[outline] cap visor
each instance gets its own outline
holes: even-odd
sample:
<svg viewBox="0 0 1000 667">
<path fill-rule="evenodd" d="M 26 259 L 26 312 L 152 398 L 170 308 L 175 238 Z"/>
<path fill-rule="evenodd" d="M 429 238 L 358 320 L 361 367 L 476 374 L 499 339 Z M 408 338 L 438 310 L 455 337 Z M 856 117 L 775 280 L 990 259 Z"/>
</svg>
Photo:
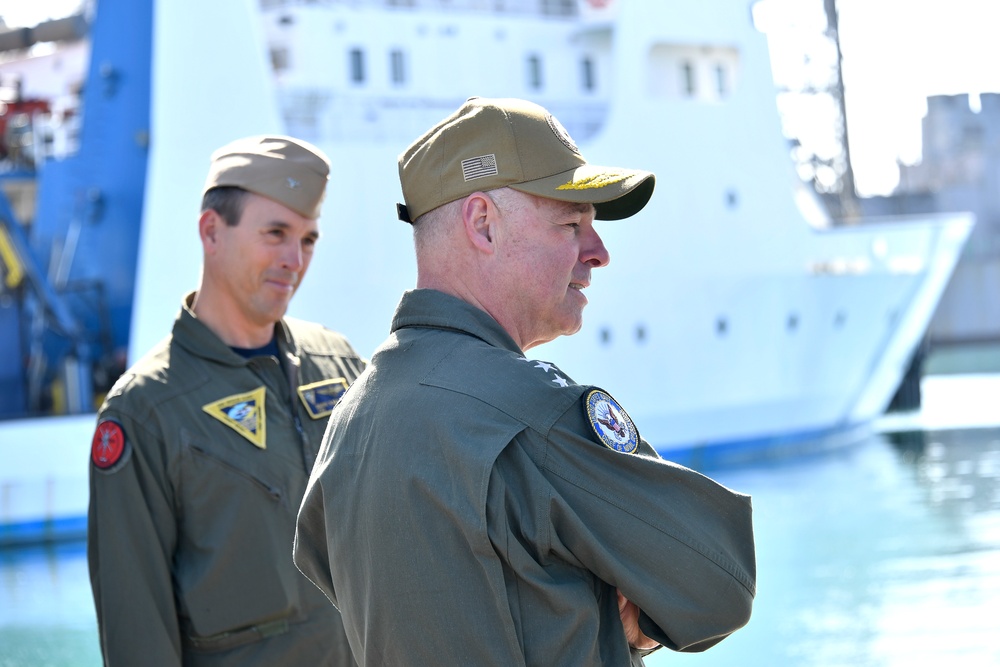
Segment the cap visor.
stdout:
<svg viewBox="0 0 1000 667">
<path fill-rule="evenodd" d="M 511 189 L 561 201 L 594 204 L 597 220 L 614 220 L 627 218 L 639 212 L 650 199 L 655 185 L 655 177 L 651 172 L 585 164 L 568 171 L 537 180 L 510 185 Z"/>
</svg>

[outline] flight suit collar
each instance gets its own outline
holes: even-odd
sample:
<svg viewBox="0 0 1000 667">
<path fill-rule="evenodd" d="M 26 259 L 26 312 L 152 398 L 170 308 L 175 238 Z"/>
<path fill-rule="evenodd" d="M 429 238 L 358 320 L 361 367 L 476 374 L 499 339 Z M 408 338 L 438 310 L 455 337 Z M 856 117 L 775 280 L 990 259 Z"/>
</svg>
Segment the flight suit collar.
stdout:
<svg viewBox="0 0 1000 667">
<path fill-rule="evenodd" d="M 404 293 L 393 317 L 391 328 L 393 332 L 406 327 L 426 327 L 452 330 L 474 336 L 492 346 L 523 354 L 522 350 L 513 339 L 494 318 L 484 311 L 461 299 L 436 290 L 428 289 L 416 289 Z"/>
<path fill-rule="evenodd" d="M 231 366 L 245 366 L 251 361 L 235 352 L 225 343 L 194 314 L 192 308 L 195 292 L 190 292 L 183 300 L 181 309 L 175 320 L 172 333 L 174 341 L 193 355 L 215 362 Z M 299 362 L 299 352 L 298 347 L 285 322 L 282 320 L 277 323 L 275 330 L 279 349 L 287 362 L 297 367 Z"/>
</svg>

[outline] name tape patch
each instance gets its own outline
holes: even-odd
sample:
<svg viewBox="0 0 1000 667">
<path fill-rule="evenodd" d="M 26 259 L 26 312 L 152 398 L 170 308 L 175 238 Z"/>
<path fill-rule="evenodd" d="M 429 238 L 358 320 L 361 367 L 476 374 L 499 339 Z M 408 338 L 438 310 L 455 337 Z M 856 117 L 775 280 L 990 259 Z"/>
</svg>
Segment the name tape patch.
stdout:
<svg viewBox="0 0 1000 667">
<path fill-rule="evenodd" d="M 297 392 L 304 406 L 312 419 L 316 420 L 329 415 L 341 397 L 347 390 L 349 385 L 345 377 L 340 377 L 332 379 L 325 380 L 298 387 Z"/>
</svg>

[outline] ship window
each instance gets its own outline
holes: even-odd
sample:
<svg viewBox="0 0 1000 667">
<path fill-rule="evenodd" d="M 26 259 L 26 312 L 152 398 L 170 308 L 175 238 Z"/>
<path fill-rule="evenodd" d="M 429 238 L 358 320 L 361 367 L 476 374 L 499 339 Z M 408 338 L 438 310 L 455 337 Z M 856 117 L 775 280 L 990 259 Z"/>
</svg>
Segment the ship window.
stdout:
<svg viewBox="0 0 1000 667">
<path fill-rule="evenodd" d="M 593 91 L 595 88 L 595 78 L 594 63 L 592 59 L 586 56 L 581 62 L 582 86 L 585 91 Z"/>
<path fill-rule="evenodd" d="M 732 96 L 738 84 L 740 54 L 737 49 L 704 43 L 682 43 L 665 42 L 653 44 L 650 50 L 646 78 L 649 92 L 655 97 L 698 100 L 704 102 L 721 102 Z"/>
<path fill-rule="evenodd" d="M 726 70 L 724 66 L 718 63 L 715 68 L 716 88 L 720 97 L 725 97 L 728 93 Z"/>
<path fill-rule="evenodd" d="M 576 15 L 576 0 L 542 0 L 541 5 L 542 14 L 553 16 L 565 16 L 570 17 Z"/>
<path fill-rule="evenodd" d="M 689 61 L 684 61 L 681 66 L 683 91 L 687 96 L 694 96 L 696 93 L 696 89 L 695 72 L 693 64 Z"/>
<path fill-rule="evenodd" d="M 270 50 L 272 68 L 276 72 L 280 72 L 289 69 L 290 63 L 290 54 L 288 48 L 276 47 Z"/>
<path fill-rule="evenodd" d="M 534 54 L 529 56 L 527 60 L 528 72 L 528 85 L 533 90 L 540 90 L 543 84 L 542 73 L 542 64 L 540 56 Z"/>
<path fill-rule="evenodd" d="M 404 84 L 406 79 L 405 64 L 405 57 L 403 51 L 397 49 L 390 52 L 390 75 L 392 83 L 396 85 L 400 85 Z"/>
<path fill-rule="evenodd" d="M 354 83 L 363 83 L 365 79 L 364 56 L 364 52 L 359 48 L 354 48 L 349 51 L 350 80 Z"/>
</svg>

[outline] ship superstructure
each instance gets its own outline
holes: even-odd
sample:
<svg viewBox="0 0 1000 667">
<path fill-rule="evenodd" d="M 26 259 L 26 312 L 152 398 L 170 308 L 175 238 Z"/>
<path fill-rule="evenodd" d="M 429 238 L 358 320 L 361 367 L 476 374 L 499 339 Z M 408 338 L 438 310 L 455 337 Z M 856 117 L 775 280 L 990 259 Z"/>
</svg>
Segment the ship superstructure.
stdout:
<svg viewBox="0 0 1000 667">
<path fill-rule="evenodd" d="M 365 287 L 336 294 L 348 313 L 387 313 L 414 276 L 408 233 L 392 220 L 396 155 L 418 134 L 471 95 L 527 97 L 547 106 L 567 128 L 590 161 L 648 168 L 658 175 L 657 190 L 649 207 L 633 221 L 600 225 L 612 255 L 612 266 L 595 273 L 582 332 L 531 351 L 560 363 L 576 377 L 606 387 L 623 401 L 648 439 L 666 453 L 695 446 L 801 440 L 843 432 L 882 413 L 897 388 L 971 224 L 963 216 L 883 221 L 836 229 L 824 223 L 794 175 L 778 117 L 765 37 L 753 25 L 750 3 L 740 0 L 699 3 L 632 0 L 597 2 L 267 2 L 263 14 L 282 112 L 287 128 L 327 149 L 350 174 L 334 178 L 333 246 L 346 251 L 327 280 L 309 281 L 294 306 L 303 316 L 320 316 L 332 301 L 326 287 L 340 274 Z M 385 318 L 345 316 L 340 324 L 365 348 L 384 337 Z"/>
<path fill-rule="evenodd" d="M 651 205 L 630 221 L 598 223 L 613 262 L 594 274 L 582 332 L 529 351 L 529 356 L 556 362 L 576 379 L 603 387 L 623 403 L 644 436 L 668 458 L 703 465 L 855 433 L 883 411 L 900 381 L 972 225 L 967 215 L 876 222 L 828 229 L 796 179 L 779 123 L 765 37 L 755 29 L 747 0 L 688 1 L 620 0 L 264 0 L 164 1 L 98 0 L 92 26 L 94 57 L 86 84 L 105 84 L 105 102 L 137 82 L 115 66 L 125 54 L 98 37 L 139 5 L 148 12 L 152 31 L 147 115 L 129 141 L 145 137 L 146 171 L 132 204 L 140 236 L 132 256 L 107 255 L 89 265 L 97 281 L 126 261 L 136 267 L 126 334 L 113 341 L 133 361 L 168 332 L 184 291 L 196 287 L 201 257 L 196 230 L 197 196 L 211 150 L 240 135 L 279 131 L 296 135 L 322 146 L 334 161 L 317 255 L 289 314 L 319 321 L 344 333 L 364 355 L 384 339 L 395 304 L 415 280 L 411 233 L 394 215 L 399 193 L 395 159 L 411 140 L 472 95 L 532 98 L 554 112 L 591 162 L 649 169 L 658 175 Z M 8 535 L 36 534 L 85 514 L 87 457 L 94 414 L 0 421 L 0 452 L 7 462 L 0 519 Z M 92 102 L 83 106 L 80 155 L 107 166 L 96 146 L 113 128 Z M 81 243 L 111 224 L 98 215 L 79 229 Z M 102 203 L 115 207 L 121 194 L 105 188 Z"/>
</svg>

